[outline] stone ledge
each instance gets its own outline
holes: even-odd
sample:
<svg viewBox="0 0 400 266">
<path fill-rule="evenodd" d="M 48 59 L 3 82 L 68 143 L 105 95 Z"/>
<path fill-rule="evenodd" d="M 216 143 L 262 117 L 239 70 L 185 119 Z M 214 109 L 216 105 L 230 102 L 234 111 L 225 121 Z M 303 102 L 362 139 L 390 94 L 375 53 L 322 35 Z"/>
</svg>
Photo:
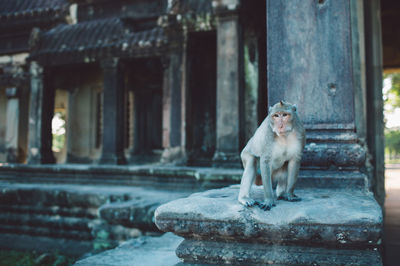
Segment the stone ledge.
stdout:
<svg viewBox="0 0 400 266">
<path fill-rule="evenodd" d="M 359 245 L 376 246 L 380 240 L 382 223 L 382 213 L 372 194 L 353 190 L 335 190 L 323 189 L 297 190 L 296 194 L 303 199 L 299 202 L 277 201 L 276 206 L 270 211 L 264 211 L 257 207 L 247 208 L 238 203 L 237 198 L 240 185 L 234 185 L 229 187 L 193 194 L 189 197 L 173 201 L 159 207 L 155 212 L 156 224 L 162 231 L 171 231 L 181 236 L 187 237 L 228 240 L 237 240 L 268 243 L 295 243 L 300 242 L 308 244 L 338 246 L 348 245 L 350 246 Z M 253 186 L 252 195 L 255 199 L 262 200 L 262 186 Z"/>
<path fill-rule="evenodd" d="M 250 244 L 271 249 L 275 247 L 286 250 L 291 246 L 303 247 L 305 249 L 298 249 L 300 253 L 309 248 L 325 248 L 339 254 L 345 249 L 349 249 L 361 251 L 370 249 L 372 256 L 379 256 L 376 260 L 380 261 L 379 253 L 375 250 L 380 246 L 382 230 L 382 211 L 371 193 L 357 190 L 307 189 L 300 189 L 295 192 L 303 201 L 296 202 L 277 201 L 276 207 L 266 212 L 256 207 L 248 208 L 241 205 L 237 202 L 239 184 L 221 189 L 216 189 L 194 194 L 187 198 L 175 200 L 159 207 L 155 213 L 156 225 L 163 231 L 169 231 L 181 236 L 194 245 L 202 246 L 205 254 L 209 253 L 211 249 L 209 242 L 221 248 L 215 255 L 219 252 L 223 254 L 225 245 L 233 245 L 237 243 Z M 206 261 L 201 261 L 200 254 L 192 254 L 192 250 L 186 246 L 180 246 L 177 251 L 178 256 L 188 261 L 213 263 L 218 257 L 211 258 L 209 254 Z M 261 201 L 263 193 L 261 186 L 253 186 L 252 197 Z M 364 252 L 359 252 L 357 256 L 363 257 Z M 318 255 L 324 257 L 325 251 Z M 181 245 L 187 245 L 187 241 Z"/>
</svg>

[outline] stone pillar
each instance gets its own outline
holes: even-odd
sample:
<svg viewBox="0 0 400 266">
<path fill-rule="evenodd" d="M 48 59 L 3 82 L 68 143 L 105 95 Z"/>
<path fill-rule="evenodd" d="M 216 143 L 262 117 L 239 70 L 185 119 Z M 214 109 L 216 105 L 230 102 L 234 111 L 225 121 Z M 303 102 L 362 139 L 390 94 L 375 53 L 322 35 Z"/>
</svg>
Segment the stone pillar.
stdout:
<svg viewBox="0 0 400 266">
<path fill-rule="evenodd" d="M 119 58 L 109 58 L 102 61 L 101 64 L 103 71 L 104 78 L 103 101 L 103 139 L 102 154 L 99 163 L 102 164 L 126 164 L 126 159 L 124 153 L 124 118 L 124 80 L 123 71 L 121 62 Z"/>
<path fill-rule="evenodd" d="M 214 166 L 236 167 L 240 167 L 240 162 L 239 158 L 241 141 L 240 130 L 242 120 L 241 99 L 243 99 L 242 83 L 243 75 L 243 48 L 240 24 L 238 10 L 239 4 L 239 0 L 227 0 L 225 1 L 214 1 L 213 3 L 217 16 L 217 95 L 216 112 L 217 116 L 216 135 L 216 151 L 214 155 Z"/>
<path fill-rule="evenodd" d="M 35 62 L 32 62 L 30 67 L 31 79 L 30 109 L 29 118 L 28 149 L 28 163 L 33 164 L 38 164 L 55 163 L 55 159 L 52 152 L 52 125 L 51 125 L 54 112 L 54 88 L 52 88 L 50 80 L 51 75 L 49 70 L 45 69 Z"/>
<path fill-rule="evenodd" d="M 384 176 L 385 169 L 384 160 L 384 125 L 382 87 L 382 72 L 383 68 L 382 41 L 380 11 L 380 0 L 372 0 L 370 1 L 364 1 L 365 32 L 366 56 L 367 100 L 368 104 L 367 113 L 367 142 L 370 153 L 372 157 L 372 162 L 374 167 L 372 175 L 370 178 L 372 188 L 379 203 L 383 206 L 385 197 Z"/>
<path fill-rule="evenodd" d="M 13 87 L 6 89 L 6 95 L 8 99 L 7 104 L 6 119 L 7 117 L 6 126 L 6 132 L 5 139 L 7 154 L 7 162 L 12 163 L 18 163 L 18 155 L 19 151 L 18 147 L 19 133 L 19 109 L 18 88 Z"/>
<path fill-rule="evenodd" d="M 352 71 L 352 60 L 350 4 L 347 0 L 330 1 L 324 0 L 319 1 L 309 0 L 303 1 L 301 5 L 293 1 L 277 1 L 267 0 L 267 81 L 269 106 L 281 100 L 292 102 L 298 104 L 298 110 L 307 130 L 307 142 L 302 163 L 303 167 L 317 169 L 358 169 L 365 163 L 366 151 L 358 142 L 355 125 L 354 104 L 354 91 Z"/>
<path fill-rule="evenodd" d="M 164 70 L 163 85 L 163 123 L 162 143 L 164 150 L 161 159 L 162 162 L 172 162 L 179 163 L 185 161 L 184 146 L 184 92 L 185 88 L 183 79 L 185 74 L 184 69 L 184 49 L 181 44 L 173 44 L 170 51 L 169 55 L 162 58 L 162 62 Z M 182 42 L 182 36 L 180 33 L 179 36 L 173 36 Z"/>
</svg>

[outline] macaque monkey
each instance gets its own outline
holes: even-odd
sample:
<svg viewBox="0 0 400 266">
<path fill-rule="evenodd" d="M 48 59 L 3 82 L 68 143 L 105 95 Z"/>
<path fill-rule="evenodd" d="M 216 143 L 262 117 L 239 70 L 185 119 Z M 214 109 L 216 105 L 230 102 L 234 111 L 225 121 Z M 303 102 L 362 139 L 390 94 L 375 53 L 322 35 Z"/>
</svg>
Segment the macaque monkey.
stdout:
<svg viewBox="0 0 400 266">
<path fill-rule="evenodd" d="M 302 123 L 297 115 L 296 106 L 281 100 L 280 102 L 269 108 L 269 114 L 258 128 L 241 153 L 241 157 L 244 169 L 243 176 L 242 176 L 238 201 L 245 206 L 259 205 L 264 210 L 270 210 L 275 204 L 275 198 L 273 193 L 272 182 L 277 183 L 276 194 L 278 200 L 297 201 L 301 199 L 294 194 L 294 190 L 298 175 L 302 153 L 305 143 L 305 131 Z M 251 187 L 254 182 L 257 170 L 257 158 L 260 158 L 260 167 L 264 193 L 264 202 L 258 202 L 249 197 Z"/>
</svg>

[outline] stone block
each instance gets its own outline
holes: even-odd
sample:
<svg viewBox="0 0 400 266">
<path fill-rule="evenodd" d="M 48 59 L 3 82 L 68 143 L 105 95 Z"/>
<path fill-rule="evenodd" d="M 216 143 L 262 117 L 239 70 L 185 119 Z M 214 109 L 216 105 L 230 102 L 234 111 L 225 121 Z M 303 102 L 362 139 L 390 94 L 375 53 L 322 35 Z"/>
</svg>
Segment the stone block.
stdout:
<svg viewBox="0 0 400 266">
<path fill-rule="evenodd" d="M 159 207 L 155 213 L 156 224 L 162 231 L 170 231 L 186 239 L 177 250 L 177 255 L 188 262 L 213 263 L 240 263 L 244 262 L 253 263 L 266 263 L 271 262 L 281 264 L 345 264 L 354 262 L 358 259 L 371 257 L 374 265 L 379 265 L 381 260 L 377 250 L 381 244 L 382 224 L 382 211 L 371 193 L 358 190 L 311 189 L 302 189 L 296 190 L 296 194 L 303 199 L 299 202 L 277 201 L 275 207 L 266 212 L 257 207 L 248 208 L 239 204 L 237 200 L 239 189 L 238 185 L 194 194 L 187 198 L 173 201 Z M 252 197 L 258 200 L 262 200 L 262 186 L 253 186 Z M 278 259 L 280 254 L 286 255 L 287 259 Z M 346 253 L 352 253 L 353 258 L 347 258 Z M 336 262 L 335 254 L 342 258 Z M 259 255 L 265 251 L 268 255 Z M 243 256 L 237 255 L 243 251 Z"/>
<path fill-rule="evenodd" d="M 193 240 L 184 240 L 176 250 L 177 256 L 187 262 L 200 261 L 218 265 L 228 264 L 239 265 L 381 265 L 381 259 L 378 251 L 374 250 L 366 250 L 344 249 L 344 250 L 313 247 L 296 246 L 274 245 L 262 245 L 253 243 L 231 242 L 199 241 Z M 188 265 L 186 262 L 180 265 Z"/>
</svg>

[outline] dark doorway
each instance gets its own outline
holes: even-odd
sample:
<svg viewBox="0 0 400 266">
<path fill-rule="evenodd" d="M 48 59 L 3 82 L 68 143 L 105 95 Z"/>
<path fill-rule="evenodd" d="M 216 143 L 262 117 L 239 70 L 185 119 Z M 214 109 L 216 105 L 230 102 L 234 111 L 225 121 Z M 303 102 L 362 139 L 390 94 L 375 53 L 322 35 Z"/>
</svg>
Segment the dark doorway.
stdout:
<svg viewBox="0 0 400 266">
<path fill-rule="evenodd" d="M 193 165 L 210 165 L 215 151 L 216 141 L 216 62 L 216 32 L 205 32 L 201 33 L 194 33 L 189 35 L 188 44 L 188 55 L 187 64 L 188 78 L 187 117 L 187 140 L 188 164 Z"/>
<path fill-rule="evenodd" d="M 128 101 L 126 129 L 128 133 L 125 141 L 126 146 L 130 146 L 131 154 L 131 161 L 136 162 L 143 162 L 158 161 L 162 151 L 162 79 L 163 75 L 160 59 L 139 59 L 135 60 L 129 64 L 127 74 L 127 101 Z"/>
</svg>

